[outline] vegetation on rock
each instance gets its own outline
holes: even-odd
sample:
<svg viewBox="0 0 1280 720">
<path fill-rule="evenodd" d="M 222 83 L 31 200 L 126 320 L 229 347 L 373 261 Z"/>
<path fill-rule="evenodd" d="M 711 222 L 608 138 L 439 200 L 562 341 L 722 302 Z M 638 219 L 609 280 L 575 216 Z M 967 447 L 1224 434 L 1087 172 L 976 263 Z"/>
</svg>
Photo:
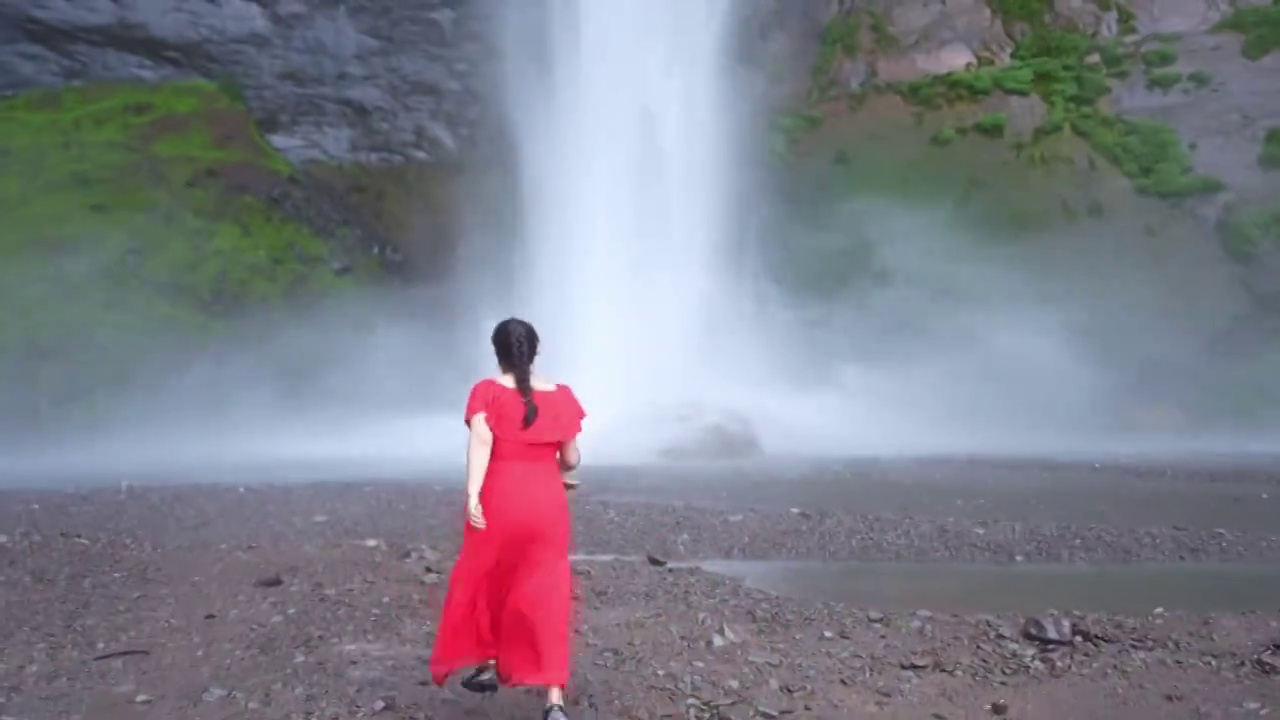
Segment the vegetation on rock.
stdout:
<svg viewBox="0 0 1280 720">
<path fill-rule="evenodd" d="M 833 77 L 836 66 L 842 57 L 855 57 L 858 51 L 859 38 L 861 31 L 861 14 L 854 13 L 834 18 L 824 27 L 817 57 L 814 64 L 810 86 L 811 99 L 818 101 L 826 98 L 833 90 Z"/>
<path fill-rule="evenodd" d="M 873 10 L 860 10 L 838 16 L 825 25 L 820 41 L 818 56 L 813 66 L 810 87 L 810 99 L 816 103 L 827 99 L 835 90 L 833 85 L 838 64 L 843 59 L 856 58 L 863 49 L 875 52 L 890 52 L 899 48 L 899 41 L 893 34 L 883 15 Z M 864 40 L 870 40 L 869 46 L 863 47 Z"/>
<path fill-rule="evenodd" d="M 1065 132 L 1074 133 L 1131 179 L 1139 193 L 1167 198 L 1216 193 L 1224 187 L 1220 180 L 1195 173 L 1189 152 L 1172 128 L 1155 123 L 1122 118 L 1107 111 L 1102 102 L 1111 91 L 1108 79 L 1127 77 L 1136 64 L 1148 68 L 1147 87 L 1167 91 L 1185 82 L 1192 88 L 1210 85 L 1213 78 L 1201 70 L 1187 75 L 1169 68 L 1178 61 L 1178 52 L 1161 37 L 1146 38 L 1157 43 L 1153 47 L 1101 40 L 1081 32 L 1063 30 L 1051 25 L 1053 7 L 1051 0 L 992 0 L 993 10 L 1009 25 L 1019 23 L 1026 26 L 1008 64 L 999 67 L 986 58 L 964 70 L 891 85 L 869 87 L 865 92 L 894 92 L 919 109 L 936 110 L 975 103 L 997 94 L 1040 97 L 1047 109 L 1047 117 L 1028 141 L 1019 142 L 1018 151 L 1032 150 L 1045 138 Z M 864 11 L 838 17 L 827 25 L 814 74 L 814 100 L 827 99 L 836 61 L 858 54 L 865 20 L 874 14 Z M 800 136 L 822 124 L 812 112 L 787 117 L 775 128 L 778 149 L 786 154 Z M 969 132 L 991 137 L 1004 137 L 1005 122 L 942 129 L 932 136 L 931 143 L 945 147 Z M 1104 0 L 1104 10 L 1117 10 L 1123 24 L 1133 25 L 1133 14 L 1121 0 Z M 1026 156 L 1039 159 L 1044 154 L 1032 151 Z M 874 35 L 892 36 L 886 27 Z"/>
<path fill-rule="evenodd" d="M 1268 169 L 1280 169 L 1280 125 L 1269 129 L 1265 134 L 1261 150 L 1258 157 L 1258 162 L 1261 167 Z"/>
<path fill-rule="evenodd" d="M 1272 0 L 1272 4 L 1268 6 L 1247 7 L 1238 9 L 1218 23 L 1216 30 L 1234 32 L 1243 36 L 1242 54 L 1249 60 L 1259 60 L 1273 52 L 1280 51 L 1280 0 Z"/>
<path fill-rule="evenodd" d="M 780 116 L 774 120 L 771 135 L 773 144 L 772 149 L 777 157 L 784 158 L 789 156 L 796 141 L 805 135 L 822 126 L 825 118 L 822 114 L 815 112 L 799 112 Z"/>
<path fill-rule="evenodd" d="M 1159 45 L 1154 48 L 1143 50 L 1140 55 L 1142 62 L 1147 68 L 1154 69 L 1160 69 L 1169 67 L 1177 63 L 1178 57 L 1176 49 L 1166 45 Z"/>
<path fill-rule="evenodd" d="M 1252 259 L 1262 248 L 1265 244 L 1280 244 L 1280 201 L 1268 207 L 1254 208 L 1231 207 L 1224 215 L 1218 226 L 1219 235 L 1228 254 L 1236 260 L 1243 263 Z"/>
<path fill-rule="evenodd" d="M 1196 69 L 1187 74 L 1186 79 L 1188 83 L 1197 88 L 1204 88 L 1213 84 L 1214 80 L 1212 74 L 1207 71 L 1200 69 Z"/>
<path fill-rule="evenodd" d="M 0 303 L 10 311 L 0 333 L 0 352 L 47 374 L 69 353 L 109 365 L 109 348 L 145 344 L 157 333 L 207 333 L 238 313 L 308 293 L 348 286 L 367 270 L 361 262 L 335 261 L 333 245 L 273 205 L 275 193 L 292 182 L 293 168 L 264 142 L 242 104 L 217 83 L 187 82 L 155 85 L 107 84 L 28 92 L 0 100 L 0 261 L 4 276 L 0 286 Z"/>
<path fill-rule="evenodd" d="M 1217 192 L 1223 188 L 1221 181 L 1195 173 L 1189 153 L 1173 129 L 1156 123 L 1121 118 L 1104 110 L 1099 102 L 1111 92 L 1106 76 L 1132 59 L 1121 46 L 1100 42 L 1082 33 L 1039 29 L 1016 46 L 1011 63 L 1003 67 L 983 66 L 918 80 L 893 87 L 905 100 L 921 107 L 935 109 L 956 104 L 975 102 L 995 93 L 1040 96 L 1048 109 L 1047 120 L 1038 128 L 1029 144 L 1068 130 L 1077 135 L 1131 179 L 1140 193 L 1169 198 Z M 1161 87 L 1173 78 L 1157 77 L 1151 81 Z M 1157 63 L 1166 62 L 1167 56 L 1153 58 Z M 1177 85 L 1183 75 L 1175 73 Z"/>
<path fill-rule="evenodd" d="M 1170 70 L 1163 70 L 1147 74 L 1147 88 L 1167 92 L 1181 84 L 1186 78 L 1183 73 Z"/>
</svg>

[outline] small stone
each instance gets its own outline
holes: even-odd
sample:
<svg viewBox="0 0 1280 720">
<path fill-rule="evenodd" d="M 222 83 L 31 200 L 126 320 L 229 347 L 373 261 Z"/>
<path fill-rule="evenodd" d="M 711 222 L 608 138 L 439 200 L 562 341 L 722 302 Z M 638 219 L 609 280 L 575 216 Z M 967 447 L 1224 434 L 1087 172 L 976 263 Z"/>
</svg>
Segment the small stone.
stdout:
<svg viewBox="0 0 1280 720">
<path fill-rule="evenodd" d="M 918 656 L 906 659 L 900 663 L 900 667 L 905 670 L 925 670 L 930 669 L 933 665 L 932 659 L 926 657 Z"/>
<path fill-rule="evenodd" d="M 779 717 L 780 713 L 776 710 L 762 705 L 757 705 L 755 709 L 758 716 L 767 720 L 774 720 Z"/>
<path fill-rule="evenodd" d="M 1073 626 L 1071 620 L 1056 616 L 1043 618 L 1037 617 L 1029 617 L 1024 620 L 1021 631 L 1023 638 L 1035 642 L 1043 644 L 1065 645 L 1073 642 Z"/>
<path fill-rule="evenodd" d="M 221 687 L 211 686 L 202 693 L 202 699 L 207 702 L 213 702 L 224 698 L 228 696 L 229 692 Z"/>
<path fill-rule="evenodd" d="M 868 611 L 866 615 L 867 620 L 872 623 L 881 623 L 885 619 L 885 615 L 881 612 L 872 610 L 874 611 Z"/>
<path fill-rule="evenodd" d="M 653 554 L 647 554 L 646 559 L 649 565 L 653 567 L 665 567 L 669 564 L 667 560 Z"/>
<path fill-rule="evenodd" d="M 986 707 L 988 711 L 997 716 L 1006 716 L 1010 710 L 1007 702 L 1003 700 L 996 700 Z"/>
<path fill-rule="evenodd" d="M 280 574 L 276 573 L 259 579 L 254 582 L 255 587 L 264 588 L 273 588 L 282 586 L 284 583 L 283 579 Z"/>
<path fill-rule="evenodd" d="M 145 694 L 139 694 L 134 697 L 133 702 L 136 704 L 148 704 L 153 702 L 155 698 L 152 696 Z"/>
</svg>

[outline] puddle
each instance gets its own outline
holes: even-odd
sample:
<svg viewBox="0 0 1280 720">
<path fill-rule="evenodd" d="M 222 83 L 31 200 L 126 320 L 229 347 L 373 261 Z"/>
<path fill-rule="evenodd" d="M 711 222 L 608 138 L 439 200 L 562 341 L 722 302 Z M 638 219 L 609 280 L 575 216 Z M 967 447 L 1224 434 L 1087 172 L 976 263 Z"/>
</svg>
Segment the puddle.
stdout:
<svg viewBox="0 0 1280 720">
<path fill-rule="evenodd" d="M 1280 611 L 1280 566 L 1217 564 L 1105 565 L 1029 564 L 1013 565 L 710 560 L 693 563 L 672 563 L 672 566 L 696 567 L 743 580 L 747 585 L 775 594 L 875 608 L 907 608 L 959 613 L 1036 613 L 1049 609 L 1146 615 L 1158 607 L 1171 612 Z M 577 560 L 633 560 L 616 556 L 578 556 Z"/>
</svg>

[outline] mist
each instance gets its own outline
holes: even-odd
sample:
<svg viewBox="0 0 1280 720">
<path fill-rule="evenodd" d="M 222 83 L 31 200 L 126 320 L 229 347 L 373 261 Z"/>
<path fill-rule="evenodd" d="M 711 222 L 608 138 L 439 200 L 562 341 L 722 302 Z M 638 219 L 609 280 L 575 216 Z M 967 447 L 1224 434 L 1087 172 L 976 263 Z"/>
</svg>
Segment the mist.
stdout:
<svg viewBox="0 0 1280 720">
<path fill-rule="evenodd" d="M 994 230 L 951 202 L 902 199 L 859 185 L 790 202 L 763 152 L 766 105 L 751 91 L 730 50 L 742 5 L 731 0 L 571 1 L 494 0 L 500 12 L 501 71 L 493 89 L 514 154 L 511 193 L 467 193 L 456 265 L 432 284 L 374 289 L 250 319 L 209 345 L 191 346 L 158 321 L 129 342 L 150 347 L 149 359 L 93 395 L 92 409 L 53 427 L 30 427 L 0 444 L 0 482 L 183 477 L 285 479 L 404 477 L 454 471 L 463 463 L 462 403 L 470 383 L 494 371 L 487 338 L 492 323 L 512 314 L 530 319 L 543 335 L 540 371 L 575 388 L 590 416 L 582 443 L 592 463 L 664 463 L 664 448 L 728 420 L 753 432 L 763 452 L 778 458 L 937 454 L 1068 457 L 1273 452 L 1277 417 L 1243 412 L 1222 398 L 1280 391 L 1271 376 L 1219 353 L 1218 338 L 1251 309 L 1248 297 L 1206 232 L 1153 201 L 1130 213 L 1034 231 Z M 0 413 L 13 418 L 50 386 L 21 377 L 6 392 Z M 90 347 L 67 347 L 67 367 L 93 362 Z M 84 269 L 81 258 L 67 253 L 58 263 Z M 9 270 L 5 284 L 34 281 Z"/>
</svg>

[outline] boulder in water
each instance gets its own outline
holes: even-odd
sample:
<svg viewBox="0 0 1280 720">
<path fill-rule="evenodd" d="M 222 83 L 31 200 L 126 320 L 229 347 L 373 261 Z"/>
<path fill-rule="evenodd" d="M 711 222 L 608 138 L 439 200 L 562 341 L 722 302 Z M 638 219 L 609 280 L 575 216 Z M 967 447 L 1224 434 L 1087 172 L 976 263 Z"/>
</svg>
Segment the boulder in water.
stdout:
<svg viewBox="0 0 1280 720">
<path fill-rule="evenodd" d="M 711 411 L 700 408 L 681 412 L 677 419 L 681 434 L 675 441 L 660 449 L 659 455 L 664 461 L 734 461 L 763 455 L 763 449 L 753 424 L 742 415 L 731 411 Z"/>
</svg>

